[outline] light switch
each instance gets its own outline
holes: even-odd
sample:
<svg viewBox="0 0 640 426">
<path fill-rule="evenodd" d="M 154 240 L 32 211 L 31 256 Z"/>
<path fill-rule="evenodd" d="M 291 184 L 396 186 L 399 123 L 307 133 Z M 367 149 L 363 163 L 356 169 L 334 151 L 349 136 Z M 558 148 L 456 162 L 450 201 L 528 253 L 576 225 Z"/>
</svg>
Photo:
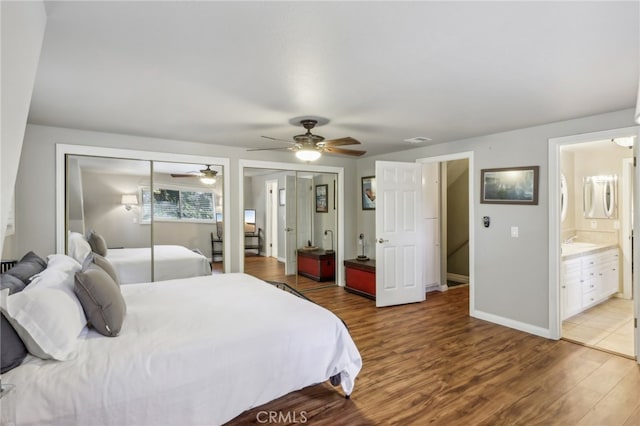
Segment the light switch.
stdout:
<svg viewBox="0 0 640 426">
<path fill-rule="evenodd" d="M 597 229 L 597 221 L 593 220 L 591 222 L 590 220 L 590 225 L 591 229 Z"/>
<path fill-rule="evenodd" d="M 519 228 L 516 226 L 512 226 L 511 229 L 511 237 L 516 238 L 520 237 L 519 236 Z"/>
</svg>

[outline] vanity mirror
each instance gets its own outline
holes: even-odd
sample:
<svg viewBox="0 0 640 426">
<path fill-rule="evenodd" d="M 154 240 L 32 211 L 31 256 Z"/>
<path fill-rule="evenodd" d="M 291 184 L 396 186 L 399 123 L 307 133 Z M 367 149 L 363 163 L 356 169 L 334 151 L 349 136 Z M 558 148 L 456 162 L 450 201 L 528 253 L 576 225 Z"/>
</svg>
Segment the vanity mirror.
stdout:
<svg viewBox="0 0 640 426">
<path fill-rule="evenodd" d="M 567 214 L 568 191 L 568 187 L 566 179 L 564 174 L 561 174 L 560 187 L 560 195 L 561 217 L 561 222 L 565 221 Z"/>
<path fill-rule="evenodd" d="M 589 218 L 617 218 L 617 175 L 601 175 L 599 176 L 588 176 L 583 179 L 583 209 L 584 217 Z"/>
</svg>

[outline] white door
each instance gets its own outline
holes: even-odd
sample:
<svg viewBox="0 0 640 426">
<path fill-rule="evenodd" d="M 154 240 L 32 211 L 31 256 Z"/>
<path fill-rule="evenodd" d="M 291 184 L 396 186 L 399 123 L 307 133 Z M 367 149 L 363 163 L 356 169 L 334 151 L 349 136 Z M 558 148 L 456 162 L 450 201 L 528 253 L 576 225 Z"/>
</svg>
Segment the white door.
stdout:
<svg viewBox="0 0 640 426">
<path fill-rule="evenodd" d="M 277 257 L 278 249 L 277 245 L 278 241 L 278 194 L 278 180 L 272 180 L 270 181 L 266 181 L 266 210 L 265 253 L 267 257 Z"/>
<path fill-rule="evenodd" d="M 386 306 L 417 302 L 425 300 L 425 293 L 422 282 L 424 252 L 422 242 L 423 236 L 421 220 L 421 165 L 417 163 L 385 162 L 377 161 L 375 167 L 376 185 L 375 212 L 376 226 L 376 307 Z"/>
<path fill-rule="evenodd" d="M 285 249 L 285 275 L 293 275 L 297 273 L 296 239 L 296 176 L 286 176 L 285 179 Z"/>
</svg>

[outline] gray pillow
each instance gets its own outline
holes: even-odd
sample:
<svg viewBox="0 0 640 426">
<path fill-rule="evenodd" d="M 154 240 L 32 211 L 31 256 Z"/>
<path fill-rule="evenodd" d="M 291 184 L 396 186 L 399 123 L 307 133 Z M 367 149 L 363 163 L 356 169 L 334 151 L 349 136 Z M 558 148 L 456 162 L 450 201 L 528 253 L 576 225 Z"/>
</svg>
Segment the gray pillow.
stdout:
<svg viewBox="0 0 640 426">
<path fill-rule="evenodd" d="M 91 247 L 92 251 L 102 256 L 106 256 L 108 248 L 105 240 L 102 236 L 98 234 L 93 231 L 92 230 L 89 236 L 88 241 Z"/>
<path fill-rule="evenodd" d="M 110 261 L 106 258 L 96 253 L 92 254 L 93 263 L 102 268 L 106 272 L 107 272 L 117 285 L 121 285 L 116 270 Z"/>
<path fill-rule="evenodd" d="M 28 284 L 31 277 L 36 274 L 41 272 L 46 268 L 47 264 L 45 260 L 44 260 L 34 253 L 30 251 L 13 267 L 6 272 L 6 273 L 19 279 L 26 284 Z"/>
<path fill-rule="evenodd" d="M 27 350 L 23 342 L 16 332 L 15 330 L 5 317 L 4 314 L 0 314 L 0 334 L 1 338 L 0 363 L 0 375 L 20 365 L 26 356 L 27 354 Z"/>
<path fill-rule="evenodd" d="M 126 305 L 118 284 L 112 279 L 108 273 L 98 266 L 94 264 L 89 266 L 86 271 L 75 273 L 75 292 L 82 306 L 90 326 L 94 328 L 100 333 L 106 336 L 113 337 L 119 335 L 126 312 Z"/>
<path fill-rule="evenodd" d="M 23 342 L 13 327 L 5 317 L 4 314 L 0 314 L 0 375 L 20 365 L 26 356 L 28 352 Z M 23 281 L 14 276 L 3 273 L 0 277 L 0 290 L 9 289 L 9 294 L 17 293 L 23 290 L 26 285 Z"/>
<path fill-rule="evenodd" d="M 13 294 L 13 293 L 21 291 L 25 288 L 26 284 L 20 279 L 12 275 L 6 274 L 2 274 L 0 277 L 0 289 L 8 289 L 10 290 L 9 294 Z"/>
</svg>

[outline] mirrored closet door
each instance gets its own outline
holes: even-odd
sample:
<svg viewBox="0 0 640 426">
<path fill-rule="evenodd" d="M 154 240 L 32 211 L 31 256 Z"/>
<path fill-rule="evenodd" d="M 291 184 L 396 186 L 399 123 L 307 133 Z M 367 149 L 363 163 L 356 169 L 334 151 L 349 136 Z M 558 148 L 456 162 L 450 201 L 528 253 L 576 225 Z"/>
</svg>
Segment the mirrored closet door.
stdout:
<svg viewBox="0 0 640 426">
<path fill-rule="evenodd" d="M 224 271 L 223 216 L 223 166 L 189 163 L 180 163 L 75 155 L 66 155 L 65 160 L 66 180 L 65 205 L 66 253 L 81 260 L 86 243 L 102 242 L 104 249 L 103 255 L 114 265 L 122 284 L 156 281 L 203 275 Z M 89 245 L 96 251 L 94 243 Z"/>
<path fill-rule="evenodd" d="M 246 168 L 244 172 L 244 271 L 262 279 L 284 283 L 302 291 L 322 287 L 335 285 L 336 267 L 334 246 L 337 238 L 337 212 L 335 191 L 337 176 L 333 173 L 302 172 L 298 171 L 256 168 Z"/>
</svg>

